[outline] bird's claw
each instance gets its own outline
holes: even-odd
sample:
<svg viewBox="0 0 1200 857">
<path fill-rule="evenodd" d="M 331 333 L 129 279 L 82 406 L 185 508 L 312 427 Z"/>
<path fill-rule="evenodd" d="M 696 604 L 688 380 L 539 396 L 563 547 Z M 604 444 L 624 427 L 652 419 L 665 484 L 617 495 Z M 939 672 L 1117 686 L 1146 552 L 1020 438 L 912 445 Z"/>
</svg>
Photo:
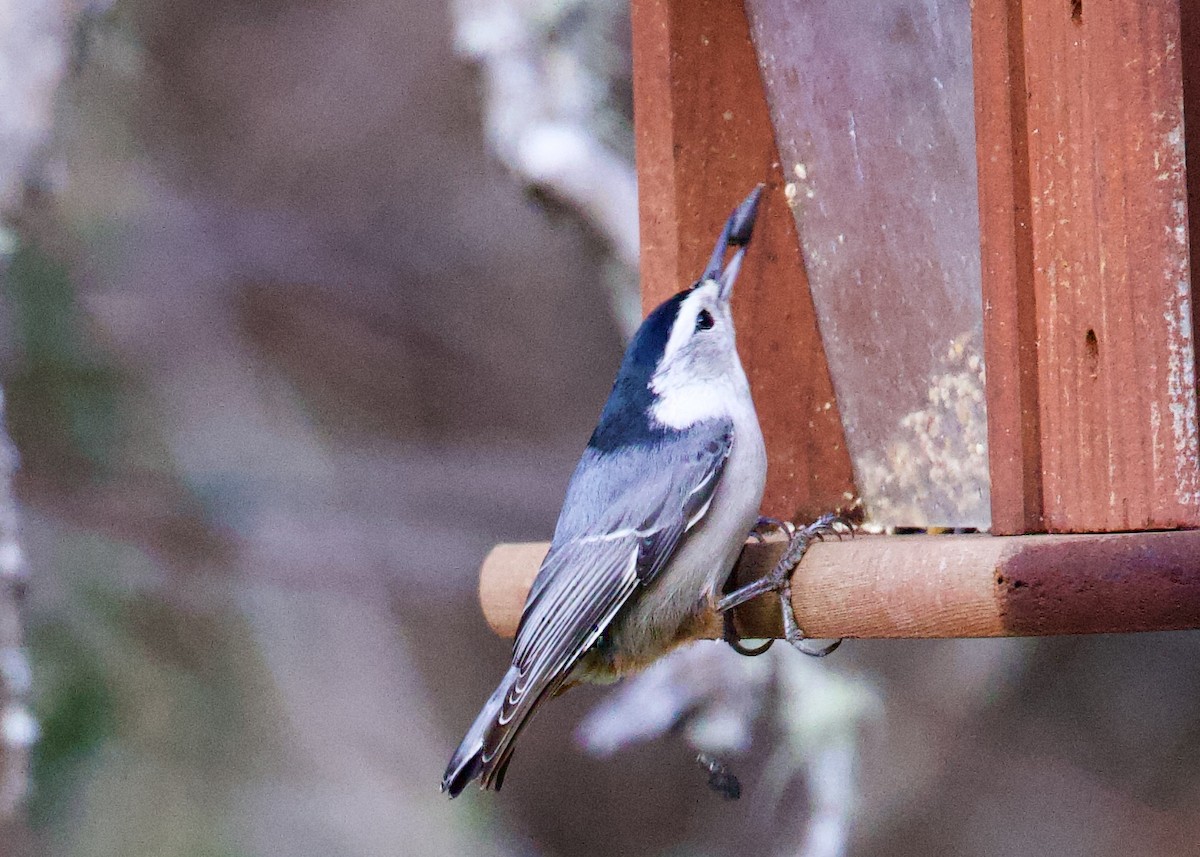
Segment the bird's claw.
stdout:
<svg viewBox="0 0 1200 857">
<path fill-rule="evenodd" d="M 797 651 L 812 657 L 826 657 L 842 644 L 841 638 L 819 649 L 811 649 L 803 644 L 807 638 L 797 622 L 791 596 L 791 577 L 813 540 L 824 541 L 825 535 L 836 535 L 840 542 L 845 531 L 853 535 L 853 524 L 844 517 L 834 514 L 825 514 L 803 529 L 793 532 L 787 548 L 771 573 L 777 581 L 785 638 Z"/>
<path fill-rule="evenodd" d="M 755 657 L 763 654 L 773 645 L 774 639 L 768 639 L 759 646 L 753 648 L 744 646 L 735 626 L 733 610 L 729 609 L 722 611 L 723 628 L 722 633 L 722 639 L 739 654 L 748 657 Z M 760 542 L 764 539 L 758 529 L 764 520 L 770 520 L 760 518 L 759 522 L 751 532 Z M 729 587 L 733 579 L 731 575 L 725 586 Z"/>
<path fill-rule="evenodd" d="M 760 544 L 765 542 L 767 534 L 772 531 L 781 531 L 790 539 L 797 529 L 793 523 L 781 519 L 765 516 L 760 516 L 750 531 L 750 536 L 756 539 Z"/>
<path fill-rule="evenodd" d="M 798 530 L 790 523 L 767 518 L 760 518 L 751 534 L 761 540 L 761 530 L 768 526 L 783 530 L 789 534 L 789 542 L 778 562 L 765 577 L 724 596 L 717 605 L 724 615 L 724 639 L 740 654 L 752 656 L 761 654 L 769 648 L 770 640 L 755 650 L 742 646 L 733 626 L 731 611 L 735 607 L 767 592 L 774 592 L 779 596 L 785 639 L 802 654 L 814 657 L 824 657 L 833 652 L 841 643 L 840 639 L 820 649 L 810 649 L 803 644 L 807 638 L 796 619 L 791 597 L 791 577 L 813 540 L 823 541 L 825 535 L 834 535 L 841 539 L 844 533 L 854 534 L 853 524 L 844 517 L 827 513 L 808 526 Z"/>
<path fill-rule="evenodd" d="M 722 613 L 723 623 L 722 639 L 737 653 L 746 657 L 756 657 L 766 653 L 774 643 L 774 639 L 767 639 L 760 645 L 756 647 L 748 647 L 743 645 L 742 638 L 738 634 L 734 624 L 733 611 L 729 610 Z"/>
<path fill-rule="evenodd" d="M 784 637 L 791 646 L 801 653 L 811 657 L 821 658 L 827 656 L 839 647 L 844 640 L 840 638 L 819 649 L 810 649 L 803 643 L 807 638 L 796 619 L 791 594 L 790 575 L 779 590 L 780 603 L 784 629 Z"/>
</svg>

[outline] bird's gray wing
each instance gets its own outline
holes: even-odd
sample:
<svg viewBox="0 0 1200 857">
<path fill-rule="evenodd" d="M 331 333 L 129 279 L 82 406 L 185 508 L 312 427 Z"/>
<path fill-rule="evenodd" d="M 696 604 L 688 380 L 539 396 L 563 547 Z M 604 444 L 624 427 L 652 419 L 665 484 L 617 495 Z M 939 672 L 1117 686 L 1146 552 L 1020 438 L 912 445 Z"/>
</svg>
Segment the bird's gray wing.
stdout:
<svg viewBox="0 0 1200 857">
<path fill-rule="evenodd" d="M 733 441 L 732 426 L 724 421 L 709 421 L 672 435 L 662 442 L 602 454 L 589 448 L 572 479 L 552 544 L 528 598 L 514 645 L 513 668 L 518 671 L 497 717 L 501 726 L 512 722 L 517 728 L 496 730 L 496 746 L 483 748 L 485 761 L 504 756 L 519 730 L 519 726 L 545 694 L 559 688 L 578 659 L 594 644 L 639 585 L 648 584 L 662 570 L 684 536 L 706 513 Z M 487 766 L 503 774 L 504 763 Z"/>
<path fill-rule="evenodd" d="M 527 597 L 517 637 L 519 646 L 525 625 L 532 624 L 545 590 L 553 584 L 561 585 L 563 563 L 554 561 L 559 551 L 571 551 L 573 541 L 593 545 L 635 534 L 650 541 L 642 548 L 643 561 L 638 563 L 638 578 L 645 584 L 655 577 L 672 554 L 681 536 L 704 516 L 734 440 L 731 422 L 713 419 L 674 434 L 660 443 L 630 448 L 610 453 L 599 453 L 590 448 L 584 454 L 569 485 L 551 547 Z M 569 573 L 588 573 L 586 568 L 572 562 L 565 565 Z"/>
</svg>

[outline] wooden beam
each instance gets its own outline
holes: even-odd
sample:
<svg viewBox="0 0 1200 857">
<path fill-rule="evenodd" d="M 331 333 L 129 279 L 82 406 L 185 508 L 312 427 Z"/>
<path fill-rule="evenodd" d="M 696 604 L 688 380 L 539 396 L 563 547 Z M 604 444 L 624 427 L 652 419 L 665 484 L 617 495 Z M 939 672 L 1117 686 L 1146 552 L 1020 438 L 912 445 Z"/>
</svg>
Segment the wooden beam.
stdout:
<svg viewBox="0 0 1200 857">
<path fill-rule="evenodd" d="M 1036 529 L 1038 518 L 1049 531 L 1107 531 L 1200 526 L 1200 470 L 1186 200 L 1179 0 L 1065 3 L 977 0 L 974 19 L 978 151 L 984 258 L 985 323 L 994 532 Z"/>
<path fill-rule="evenodd" d="M 1005 535 L 1043 531 L 1040 425 L 1037 382 L 1036 321 L 1033 280 L 1033 251 L 1029 220 L 1030 197 L 1025 88 L 1023 21 L 1019 4 L 1006 0 L 976 0 L 972 18 L 984 326 L 992 534 Z"/>
<path fill-rule="evenodd" d="M 902 536 L 865 536 L 813 545 L 793 577 L 793 604 L 801 627 L 812 637 L 907 638 L 992 637 L 1200 629 L 1200 531 L 1177 532 L 999 537 L 984 535 Z M 497 545 L 484 561 L 479 593 L 486 619 L 498 635 L 513 636 L 527 594 L 548 544 Z M 737 609 L 739 633 L 753 638 L 778 637 L 781 631 L 777 602 L 769 595 Z M 782 552 L 782 543 L 748 544 L 735 571 L 739 584 L 762 577 Z M 720 617 L 711 613 L 700 636 L 720 636 Z"/>
<path fill-rule="evenodd" d="M 635 127 L 640 200 L 643 304 L 647 310 L 696 280 L 728 213 L 758 181 L 768 184 L 754 237 L 733 301 L 739 349 L 748 374 L 767 445 L 770 466 L 763 513 L 802 521 L 847 504 L 856 495 L 852 470 L 792 216 L 783 193 L 784 182 L 749 27 L 740 0 L 632 0 Z"/>
</svg>

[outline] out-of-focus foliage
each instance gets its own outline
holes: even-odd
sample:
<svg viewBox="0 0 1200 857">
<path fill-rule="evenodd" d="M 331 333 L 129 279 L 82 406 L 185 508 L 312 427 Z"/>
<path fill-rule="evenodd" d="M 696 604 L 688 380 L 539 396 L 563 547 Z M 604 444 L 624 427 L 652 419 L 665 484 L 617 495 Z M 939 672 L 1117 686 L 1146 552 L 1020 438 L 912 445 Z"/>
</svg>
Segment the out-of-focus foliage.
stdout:
<svg viewBox="0 0 1200 857">
<path fill-rule="evenodd" d="M 116 727 L 114 702 L 95 652 L 83 641 L 77 638 L 65 623 L 55 621 L 31 630 L 29 644 L 38 655 L 38 676 L 37 699 L 34 710 L 40 724 L 40 738 L 33 754 L 33 776 L 38 785 L 29 802 L 30 821 L 36 827 L 46 827 L 69 808 L 73 792 L 79 785 L 83 768 L 113 735 Z"/>
<path fill-rule="evenodd" d="M 53 100 L 65 70 L 69 48 L 68 34 L 69 22 L 64 5 L 56 0 L 0 0 L 0 111 L 0 211 L 8 211 L 19 198 L 28 179 L 37 176 L 41 153 L 50 129 Z"/>
<path fill-rule="evenodd" d="M 36 439 L 25 436 L 26 418 L 36 414 L 37 427 L 28 429 L 63 440 L 44 453 L 61 459 L 74 458 L 76 466 L 86 472 L 102 472 L 111 462 L 117 440 L 117 390 L 120 382 L 115 372 L 95 357 L 95 348 L 87 345 L 86 320 L 77 305 L 74 288 L 64 264 L 24 244 L 12 256 L 4 279 L 6 306 L 10 307 L 15 343 L 22 356 L 20 367 L 5 380 L 11 406 L 9 417 L 10 429 L 27 457 L 42 451 Z"/>
<path fill-rule="evenodd" d="M 45 153 L 53 122 L 53 99 L 65 73 L 68 48 L 64 11 L 58 0 L 0 0 L 0 278 L 11 260 L 16 238 L 1 219 L 16 207 L 28 188 L 39 185 L 44 174 Z M 19 516 L 12 482 L 19 458 L 7 432 L 8 403 L 0 383 L 0 850 L 7 850 L 9 843 L 22 837 L 18 819 L 28 790 L 30 746 L 38 739 L 38 728 L 26 706 L 32 678 L 23 636 L 23 604 L 27 570 L 19 535 Z"/>
</svg>

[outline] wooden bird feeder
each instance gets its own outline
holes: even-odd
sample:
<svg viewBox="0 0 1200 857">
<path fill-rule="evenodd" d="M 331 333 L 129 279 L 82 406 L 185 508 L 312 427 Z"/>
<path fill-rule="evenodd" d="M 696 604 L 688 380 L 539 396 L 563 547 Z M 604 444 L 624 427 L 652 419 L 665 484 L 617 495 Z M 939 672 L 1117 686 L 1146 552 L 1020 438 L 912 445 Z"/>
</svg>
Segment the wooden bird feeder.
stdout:
<svg viewBox="0 0 1200 857">
<path fill-rule="evenodd" d="M 950 535 L 872 535 L 814 547 L 797 572 L 794 595 L 800 625 L 816 637 L 909 637 L 988 636 L 1200 628 L 1200 443 L 1190 247 L 1200 246 L 1200 186 L 1200 0 L 931 0 L 811 2 L 772 0 L 632 0 L 635 114 L 641 221 L 643 302 L 647 310 L 694 280 L 728 211 L 758 181 L 768 189 L 734 302 L 741 354 L 753 388 L 771 462 L 763 514 L 803 521 L 861 500 L 869 521 L 889 530 L 933 529 Z M 510 635 L 546 545 L 500 546 L 485 563 L 481 594 L 492 627 Z M 778 634 L 776 612 L 750 603 L 737 616 L 747 635 Z M 771 544 L 748 547 L 736 574 L 756 577 L 780 548 Z"/>
</svg>

